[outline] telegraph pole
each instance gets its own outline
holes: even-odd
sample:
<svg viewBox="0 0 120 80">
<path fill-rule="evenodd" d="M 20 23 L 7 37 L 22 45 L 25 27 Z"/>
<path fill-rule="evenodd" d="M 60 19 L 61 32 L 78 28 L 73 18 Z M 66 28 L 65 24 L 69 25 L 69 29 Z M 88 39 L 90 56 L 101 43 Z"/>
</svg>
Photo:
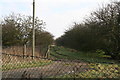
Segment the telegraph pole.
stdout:
<svg viewBox="0 0 120 80">
<path fill-rule="evenodd" d="M 33 0 L 33 34 L 32 38 L 33 36 L 32 45 L 32 59 L 34 59 L 35 51 L 35 0 Z"/>
</svg>

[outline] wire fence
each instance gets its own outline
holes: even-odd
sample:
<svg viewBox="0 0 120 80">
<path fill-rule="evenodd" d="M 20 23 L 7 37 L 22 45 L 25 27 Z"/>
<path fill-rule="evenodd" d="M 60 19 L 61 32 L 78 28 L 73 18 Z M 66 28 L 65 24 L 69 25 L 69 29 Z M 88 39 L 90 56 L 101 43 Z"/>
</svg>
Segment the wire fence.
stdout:
<svg viewBox="0 0 120 80">
<path fill-rule="evenodd" d="M 40 53 L 40 51 L 36 49 L 36 55 L 34 56 L 32 56 L 30 52 L 31 52 L 29 47 L 29 49 L 26 49 L 26 53 L 24 52 L 24 48 L 22 47 L 18 47 L 20 48 L 13 46 L 15 47 L 9 47 L 3 48 L 2 55 L 2 62 L 3 60 L 2 69 L 3 73 L 2 75 L 2 79 L 5 80 L 9 79 L 22 80 L 30 80 L 34 78 L 39 79 L 39 80 L 47 78 L 48 80 L 51 79 L 55 78 L 56 79 L 69 79 L 86 78 L 102 78 L 119 79 L 120 75 L 120 69 L 119 65 L 114 64 L 110 64 L 106 65 L 107 64 L 101 64 L 97 63 L 97 64 L 85 62 L 80 60 L 74 59 L 58 58 L 61 56 L 67 57 L 67 55 L 61 53 L 56 50 L 58 49 L 52 48 L 55 53 L 57 55 L 51 54 L 51 50 L 47 50 L 50 49 L 51 49 L 51 47 L 47 47 L 45 52 L 44 54 L 47 55 L 49 54 L 49 56 L 43 56 L 43 54 L 44 53 Z M 58 54 L 60 56 L 57 56 Z M 34 59 L 31 58 L 34 57 Z"/>
<path fill-rule="evenodd" d="M 88 69 L 87 66 L 87 65 L 88 64 L 77 61 L 71 61 L 59 59 L 58 60 L 44 59 L 39 57 L 35 57 L 34 60 L 30 59 L 31 58 L 27 59 L 27 58 L 23 60 L 22 58 L 23 57 L 19 55 L 3 54 L 4 55 L 11 57 L 9 56 L 13 57 L 10 59 L 14 60 L 14 63 L 10 62 L 10 61 L 5 64 L 3 64 L 3 78 L 28 78 L 26 79 L 31 78 L 56 78 L 58 77 L 59 79 L 59 76 L 63 76 L 69 74 L 75 74 L 83 71 Z M 18 57 L 19 59 L 20 60 L 16 60 L 12 58 L 14 57 Z M 21 57 L 21 61 L 20 59 Z"/>
</svg>

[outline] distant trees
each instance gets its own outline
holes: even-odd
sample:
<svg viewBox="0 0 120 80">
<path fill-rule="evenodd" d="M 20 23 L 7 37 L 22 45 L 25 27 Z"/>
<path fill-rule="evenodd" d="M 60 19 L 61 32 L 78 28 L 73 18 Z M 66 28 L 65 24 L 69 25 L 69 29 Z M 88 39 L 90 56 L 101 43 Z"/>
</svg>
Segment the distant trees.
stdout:
<svg viewBox="0 0 120 80">
<path fill-rule="evenodd" d="M 59 46 L 60 45 L 72 48 L 83 51 L 90 51 L 100 49 L 104 51 L 105 51 L 106 54 L 111 55 L 111 57 L 118 59 L 120 59 L 120 2 L 112 2 L 112 3 L 105 5 L 107 6 L 102 6 L 102 8 L 100 8 L 96 11 L 92 12 L 89 18 L 85 19 L 84 24 L 79 24 L 75 23 L 75 25 L 70 29 L 66 31 L 64 35 L 57 39 L 56 42 Z"/>
<path fill-rule="evenodd" d="M 18 14 L 17 15 L 13 13 L 14 14 L 10 14 L 10 15 L 5 17 L 1 22 L 0 24 L 2 25 L 2 44 L 3 46 L 7 46 L 22 45 L 26 44 L 28 45 L 32 45 L 32 17 L 30 16 L 26 16 Z M 35 24 L 36 40 L 36 45 L 38 46 L 43 45 L 47 45 L 51 44 L 53 40 L 53 36 L 48 32 L 44 30 L 43 24 L 41 20 L 37 19 L 39 18 L 37 16 L 35 19 Z"/>
</svg>

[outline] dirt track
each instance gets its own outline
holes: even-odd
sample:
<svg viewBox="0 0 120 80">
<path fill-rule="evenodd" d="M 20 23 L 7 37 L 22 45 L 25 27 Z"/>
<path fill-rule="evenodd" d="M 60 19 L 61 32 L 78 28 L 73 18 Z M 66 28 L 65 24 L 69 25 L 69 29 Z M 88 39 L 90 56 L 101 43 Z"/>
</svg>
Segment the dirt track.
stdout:
<svg viewBox="0 0 120 80">
<path fill-rule="evenodd" d="M 25 78 L 27 77 L 34 78 L 42 78 L 40 77 L 45 78 L 52 77 L 68 74 L 72 74 L 84 71 L 87 69 L 87 63 L 77 62 L 63 61 L 54 61 L 52 64 L 41 67 L 29 68 L 17 69 L 5 71 L 3 71 L 2 77 L 5 78 L 23 78 L 21 77 Z"/>
</svg>

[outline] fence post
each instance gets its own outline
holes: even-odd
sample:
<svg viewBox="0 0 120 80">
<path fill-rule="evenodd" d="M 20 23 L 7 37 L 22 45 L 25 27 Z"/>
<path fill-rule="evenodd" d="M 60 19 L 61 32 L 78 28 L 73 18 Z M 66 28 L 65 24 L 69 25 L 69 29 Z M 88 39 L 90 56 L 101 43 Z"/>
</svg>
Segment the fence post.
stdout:
<svg viewBox="0 0 120 80">
<path fill-rule="evenodd" d="M 50 45 L 48 45 L 47 50 L 45 54 L 45 57 L 48 58 L 49 58 L 50 54 Z"/>
<path fill-rule="evenodd" d="M 26 53 L 26 44 L 24 44 L 23 49 L 23 58 L 24 60 L 24 56 Z"/>
</svg>

